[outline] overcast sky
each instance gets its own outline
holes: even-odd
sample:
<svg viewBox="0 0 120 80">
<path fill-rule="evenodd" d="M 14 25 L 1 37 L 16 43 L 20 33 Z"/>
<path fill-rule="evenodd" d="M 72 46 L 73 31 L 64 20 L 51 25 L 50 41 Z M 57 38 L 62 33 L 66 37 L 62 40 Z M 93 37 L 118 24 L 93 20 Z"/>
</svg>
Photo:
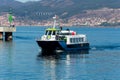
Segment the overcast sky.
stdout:
<svg viewBox="0 0 120 80">
<path fill-rule="evenodd" d="M 18 1 L 24 2 L 31 1 L 40 1 L 38 0 L 15 0 Z"/>
</svg>

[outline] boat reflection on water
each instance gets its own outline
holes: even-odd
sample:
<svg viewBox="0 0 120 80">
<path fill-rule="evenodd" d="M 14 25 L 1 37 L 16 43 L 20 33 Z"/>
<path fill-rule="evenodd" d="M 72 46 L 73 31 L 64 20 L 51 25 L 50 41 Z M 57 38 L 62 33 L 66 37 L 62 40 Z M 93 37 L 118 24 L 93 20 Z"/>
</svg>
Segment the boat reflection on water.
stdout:
<svg viewBox="0 0 120 80">
<path fill-rule="evenodd" d="M 81 51 L 77 51 L 65 52 L 51 52 L 47 53 L 50 55 L 46 55 L 46 53 L 40 52 L 39 53 L 37 57 L 39 58 L 42 57 L 47 58 L 51 58 L 51 57 L 56 59 L 60 59 L 64 57 L 65 58 L 66 56 L 66 59 L 69 55 L 71 58 L 75 57 L 73 58 L 78 58 L 79 56 L 79 58 L 83 56 L 81 55 L 89 54 L 89 50 L 79 50 Z"/>
<path fill-rule="evenodd" d="M 44 64 L 43 65 L 45 70 L 44 73 L 45 71 L 45 76 L 50 76 L 45 78 L 48 80 L 67 80 L 71 78 L 73 78 L 79 73 L 75 70 L 80 70 L 81 73 L 81 75 L 87 75 L 87 73 L 86 69 L 84 69 L 81 67 L 84 67 L 86 63 L 87 58 L 88 60 L 88 55 L 89 51 L 79 51 L 75 52 L 67 52 L 57 53 L 53 55 L 42 55 L 40 52 L 37 58 L 39 59 L 37 60 L 41 62 L 42 60 Z M 77 69 L 74 68 L 79 66 L 77 66 L 78 64 L 79 63 L 82 65 Z M 82 68 L 82 69 L 81 71 L 80 69 Z"/>
</svg>

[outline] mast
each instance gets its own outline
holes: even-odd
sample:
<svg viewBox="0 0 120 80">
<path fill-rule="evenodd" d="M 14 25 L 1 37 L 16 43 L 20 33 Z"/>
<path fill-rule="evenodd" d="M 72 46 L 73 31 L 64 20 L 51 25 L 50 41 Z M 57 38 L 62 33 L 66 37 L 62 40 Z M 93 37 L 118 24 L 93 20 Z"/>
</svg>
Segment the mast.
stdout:
<svg viewBox="0 0 120 80">
<path fill-rule="evenodd" d="M 54 21 L 53 28 L 57 27 L 56 26 L 57 20 L 59 20 L 59 18 L 56 14 L 53 18 Z"/>
<path fill-rule="evenodd" d="M 53 18 L 54 21 L 53 28 L 57 27 L 56 26 L 56 22 L 57 16 L 56 14 Z"/>
</svg>

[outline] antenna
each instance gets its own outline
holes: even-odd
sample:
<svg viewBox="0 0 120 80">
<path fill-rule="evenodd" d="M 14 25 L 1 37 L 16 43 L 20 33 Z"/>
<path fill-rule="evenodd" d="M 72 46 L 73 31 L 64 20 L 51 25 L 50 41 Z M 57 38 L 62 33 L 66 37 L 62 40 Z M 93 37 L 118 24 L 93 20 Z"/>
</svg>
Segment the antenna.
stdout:
<svg viewBox="0 0 120 80">
<path fill-rule="evenodd" d="M 57 27 L 56 26 L 57 21 L 59 18 L 59 16 L 55 15 L 53 18 L 54 21 L 53 28 Z"/>
<path fill-rule="evenodd" d="M 56 26 L 56 21 L 57 17 L 56 14 L 53 18 L 54 22 L 53 27 L 54 29 Z"/>
</svg>

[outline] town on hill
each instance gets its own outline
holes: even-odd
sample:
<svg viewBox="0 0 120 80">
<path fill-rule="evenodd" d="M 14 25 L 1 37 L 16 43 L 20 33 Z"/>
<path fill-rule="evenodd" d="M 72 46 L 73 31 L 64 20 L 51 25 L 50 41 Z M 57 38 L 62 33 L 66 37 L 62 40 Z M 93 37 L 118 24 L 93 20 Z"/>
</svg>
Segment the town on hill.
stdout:
<svg viewBox="0 0 120 80">
<path fill-rule="evenodd" d="M 9 12 L 10 11 L 11 11 L 13 16 L 14 16 L 14 21 L 15 25 L 19 26 L 26 25 L 43 26 L 50 26 L 52 23 L 52 18 L 54 15 L 58 15 L 60 18 L 60 24 L 63 26 L 119 26 L 120 24 L 120 4 L 119 6 L 120 1 L 118 0 L 114 1 L 114 0 L 94 0 L 44 0 L 28 2 L 24 3 L 14 0 L 1 0 L 0 7 L 0 25 L 8 25 L 8 21 L 7 16 Z"/>
</svg>

